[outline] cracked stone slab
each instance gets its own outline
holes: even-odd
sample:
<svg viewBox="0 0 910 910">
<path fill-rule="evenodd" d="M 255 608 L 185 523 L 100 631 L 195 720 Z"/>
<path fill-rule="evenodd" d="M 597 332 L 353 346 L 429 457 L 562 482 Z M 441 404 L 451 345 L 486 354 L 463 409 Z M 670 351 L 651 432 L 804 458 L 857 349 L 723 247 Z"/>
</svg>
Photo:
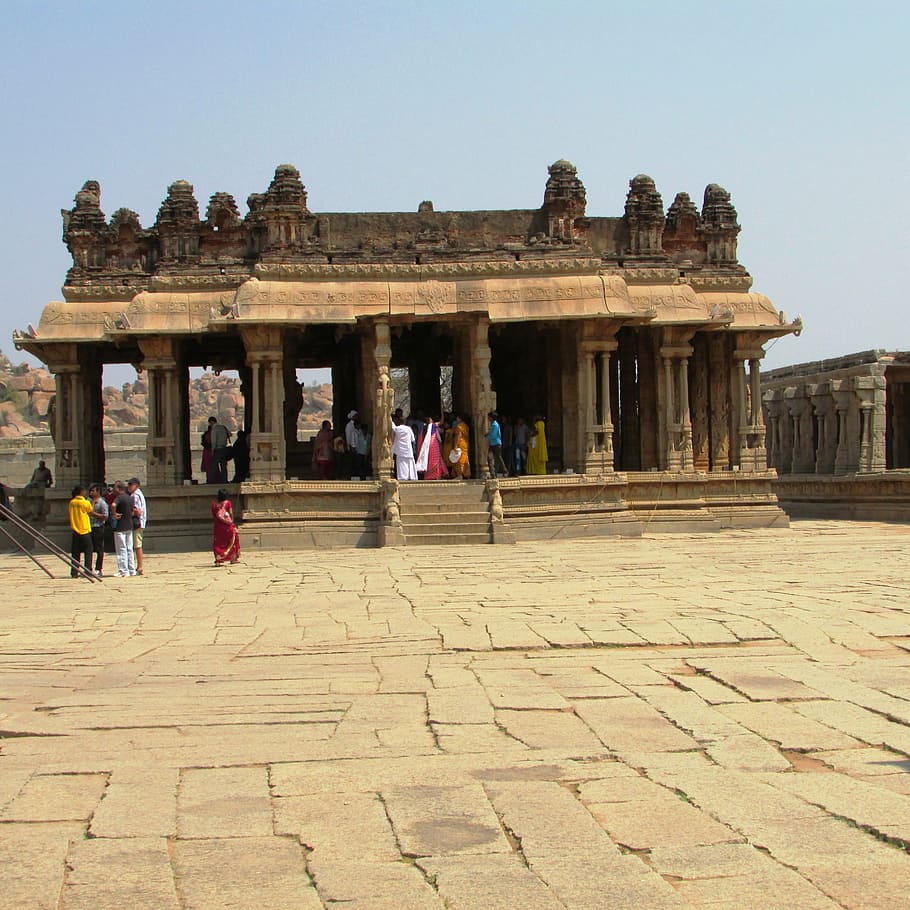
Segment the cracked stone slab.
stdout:
<svg viewBox="0 0 910 910">
<path fill-rule="evenodd" d="M 254 907 L 258 910 L 322 910 L 323 905 L 307 872 L 303 852 L 296 840 L 274 836 L 189 840 L 178 840 L 173 847 L 174 866 L 181 900 L 181 910 L 231 910 L 242 907 Z"/>
</svg>

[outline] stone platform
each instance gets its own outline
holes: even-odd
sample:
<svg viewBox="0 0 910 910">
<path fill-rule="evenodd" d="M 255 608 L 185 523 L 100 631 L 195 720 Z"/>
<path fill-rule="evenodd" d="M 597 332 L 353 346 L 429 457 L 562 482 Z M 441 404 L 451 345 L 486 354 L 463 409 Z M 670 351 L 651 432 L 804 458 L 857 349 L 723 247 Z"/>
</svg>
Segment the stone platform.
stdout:
<svg viewBox="0 0 910 910">
<path fill-rule="evenodd" d="M 798 521 L 790 528 L 572 541 L 531 542 L 515 546 L 324 551 L 315 559 L 280 551 L 245 552 L 238 567 L 215 569 L 207 554 L 147 555 L 145 577 L 96 583 L 47 578 L 25 558 L 0 554 L 5 593 L 0 608 L 0 907 L 71 910 L 220 908 L 396 910 L 575 910 L 610 907 L 896 909 L 910 892 L 910 527 Z"/>
<path fill-rule="evenodd" d="M 493 489 L 483 481 L 408 482 L 400 484 L 400 509 L 405 543 L 469 543 L 473 541 L 506 542 L 594 537 L 637 536 L 650 532 L 684 533 L 737 528 L 786 527 L 788 520 L 774 493 L 775 472 L 745 472 L 679 473 L 654 471 L 580 475 L 572 474 L 502 478 L 496 482 L 502 513 L 501 521 L 494 514 Z M 367 548 L 403 542 L 401 534 L 389 535 L 385 516 L 387 491 L 379 480 L 321 481 L 287 481 L 224 484 L 230 494 L 244 547 L 263 550 L 284 549 Z M 215 484 L 179 486 L 144 486 L 152 526 L 145 545 L 146 552 L 182 552 L 208 549 L 211 531 L 210 503 L 217 491 Z M 61 547 L 69 547 L 68 491 L 58 488 L 46 492 L 44 531 Z"/>
</svg>

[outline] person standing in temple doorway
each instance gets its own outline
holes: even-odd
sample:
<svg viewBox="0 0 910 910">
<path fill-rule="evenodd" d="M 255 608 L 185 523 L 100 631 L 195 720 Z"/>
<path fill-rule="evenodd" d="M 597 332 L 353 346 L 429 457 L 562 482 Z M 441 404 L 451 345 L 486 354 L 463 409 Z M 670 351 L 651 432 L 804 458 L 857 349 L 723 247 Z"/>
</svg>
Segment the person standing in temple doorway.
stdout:
<svg viewBox="0 0 910 910">
<path fill-rule="evenodd" d="M 144 532 L 147 522 L 147 506 L 145 497 L 140 487 L 140 482 L 138 478 L 134 477 L 128 481 L 127 490 L 132 500 L 133 545 L 135 554 L 136 575 L 143 575 L 143 540 Z"/>
<path fill-rule="evenodd" d="M 519 417 L 513 431 L 513 467 L 516 475 L 520 475 L 524 473 L 526 468 L 528 456 L 528 448 L 530 437 L 530 429 L 523 417 Z"/>
<path fill-rule="evenodd" d="M 345 466 L 344 475 L 348 478 L 355 476 L 360 476 L 356 473 L 358 468 L 357 446 L 359 431 L 357 425 L 358 410 L 353 409 L 348 412 L 348 418 L 345 428 Z"/>
<path fill-rule="evenodd" d="M 231 483 L 240 483 L 249 479 L 250 473 L 250 442 L 249 437 L 244 429 L 240 429 L 237 433 L 236 439 L 231 449 L 234 463 L 234 476 Z"/>
<path fill-rule="evenodd" d="M 227 462 L 230 455 L 230 441 L 231 435 L 227 428 L 218 422 L 213 416 L 209 418 L 212 455 L 211 467 L 207 475 L 207 483 L 227 483 Z"/>
<path fill-rule="evenodd" d="M 497 472 L 501 470 L 502 476 L 508 476 L 509 472 L 502 455 L 502 435 L 497 413 L 494 411 L 488 413 L 489 425 L 489 429 L 486 435 L 489 445 L 489 457 L 490 469 L 494 477 L 497 476 Z"/>
</svg>

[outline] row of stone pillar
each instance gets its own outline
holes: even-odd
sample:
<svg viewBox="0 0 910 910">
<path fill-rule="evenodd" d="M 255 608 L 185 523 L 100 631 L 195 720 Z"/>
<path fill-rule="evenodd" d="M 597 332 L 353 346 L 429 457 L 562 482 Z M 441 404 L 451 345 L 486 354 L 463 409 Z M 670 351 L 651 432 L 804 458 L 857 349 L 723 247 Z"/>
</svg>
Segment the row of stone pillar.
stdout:
<svg viewBox="0 0 910 910">
<path fill-rule="evenodd" d="M 761 406 L 759 363 L 763 351 L 746 337 L 717 332 L 696 334 L 693 328 L 668 327 L 606 335 L 603 324 L 593 323 L 581 327 L 570 353 L 577 357 L 577 375 L 563 382 L 562 401 L 576 412 L 577 439 L 563 438 L 567 462 L 586 474 L 654 468 L 679 473 L 737 468 L 744 471 L 766 470 L 765 429 Z M 62 485 L 104 477 L 100 359 L 96 349 L 71 345 L 56 346 L 49 362 L 57 377 L 55 428 L 58 480 Z M 251 481 L 284 481 L 287 471 L 287 382 L 283 331 L 279 326 L 244 326 L 241 330 L 246 355 L 240 368 L 249 430 Z M 187 369 L 178 338 L 159 336 L 139 339 L 148 386 L 147 482 L 151 485 L 178 485 L 192 475 Z M 391 325 L 380 319 L 343 355 L 349 359 L 333 367 L 336 397 L 336 419 L 354 407 L 373 428 L 373 466 L 377 476 L 388 476 L 392 466 L 388 422 L 394 403 L 391 375 Z M 475 429 L 472 459 L 477 476 L 488 476 L 486 416 L 497 407 L 490 369 L 489 321 L 482 316 L 460 326 L 454 334 L 455 401 L 470 404 L 467 416 Z M 775 419 L 775 454 L 791 449 L 798 466 L 808 465 L 810 456 L 802 451 L 810 432 L 798 416 L 791 416 L 792 439 Z M 875 414 L 862 422 L 862 458 L 873 459 Z M 619 465 L 613 444 L 618 425 L 623 450 Z M 850 436 L 846 417 L 838 438 Z M 821 439 L 829 439 L 830 430 L 824 422 Z"/>
<path fill-rule="evenodd" d="M 886 470 L 886 385 L 883 371 L 873 368 L 865 375 L 856 375 L 816 382 L 807 382 L 766 390 L 763 401 L 769 433 L 768 462 L 782 474 L 828 474 L 871 473 Z"/>
<path fill-rule="evenodd" d="M 582 339 L 579 348 L 578 374 L 581 463 L 586 474 L 618 469 L 635 470 L 654 468 L 679 473 L 736 468 L 745 471 L 766 471 L 765 426 L 761 408 L 760 375 L 761 346 L 731 344 L 730 335 L 719 333 L 696 334 L 693 328 L 665 328 L 660 336 L 620 334 L 619 338 Z M 616 434 L 621 452 L 613 451 Z"/>
</svg>

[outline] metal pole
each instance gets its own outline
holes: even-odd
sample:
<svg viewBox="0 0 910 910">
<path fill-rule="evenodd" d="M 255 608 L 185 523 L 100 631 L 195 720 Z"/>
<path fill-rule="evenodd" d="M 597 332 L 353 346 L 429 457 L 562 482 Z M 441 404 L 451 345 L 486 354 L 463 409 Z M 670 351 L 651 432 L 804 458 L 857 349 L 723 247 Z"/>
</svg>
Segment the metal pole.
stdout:
<svg viewBox="0 0 910 910">
<path fill-rule="evenodd" d="M 30 553 L 21 542 L 14 537 L 6 528 L 0 525 L 0 531 L 18 548 L 46 573 L 50 578 L 54 578 L 51 572 Z"/>
</svg>

